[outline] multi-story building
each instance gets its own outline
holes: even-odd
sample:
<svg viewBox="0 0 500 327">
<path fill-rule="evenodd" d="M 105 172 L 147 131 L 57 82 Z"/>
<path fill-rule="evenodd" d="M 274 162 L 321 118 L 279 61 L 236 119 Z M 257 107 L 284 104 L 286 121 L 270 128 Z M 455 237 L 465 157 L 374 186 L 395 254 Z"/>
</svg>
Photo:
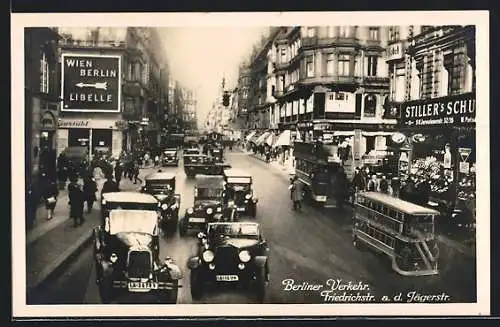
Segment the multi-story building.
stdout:
<svg viewBox="0 0 500 327">
<path fill-rule="evenodd" d="M 389 92 L 389 80 L 387 66 L 385 62 L 385 49 L 387 45 L 388 31 L 387 27 L 373 26 L 304 26 L 283 28 L 275 41 L 276 53 L 275 71 L 276 78 L 275 96 L 279 105 L 279 125 L 281 129 L 296 130 L 302 139 L 309 140 L 320 138 L 341 141 L 342 139 L 354 137 L 353 145 L 355 159 L 360 159 L 362 155 L 371 151 L 385 148 L 386 138 L 394 127 L 396 120 L 383 117 L 383 105 Z"/>
<path fill-rule="evenodd" d="M 244 63 L 240 65 L 238 75 L 238 101 L 237 122 L 241 129 L 245 131 L 255 127 L 251 123 L 248 110 L 249 106 L 249 98 L 250 90 L 252 83 L 251 75 L 252 71 L 248 63 Z"/>
<path fill-rule="evenodd" d="M 445 172 L 432 177 L 439 181 L 447 175 L 452 183 L 448 191 L 439 196 L 439 202 L 443 200 L 451 205 L 455 202 L 461 184 L 474 185 L 475 149 L 475 111 L 476 88 L 475 65 L 476 60 L 475 45 L 475 26 L 389 26 L 388 60 L 390 73 L 390 97 L 386 106 L 388 115 L 396 116 L 399 121 L 398 131 L 402 133 L 400 140 L 404 143 L 401 150 L 400 162 L 407 163 L 400 166 L 399 172 L 402 176 L 410 171 L 428 173 L 431 169 L 415 169 L 411 167 L 421 167 L 428 162 L 438 162 Z M 466 183 L 455 183 L 465 178 Z"/>
<path fill-rule="evenodd" d="M 168 66 L 164 57 L 159 37 L 156 30 L 151 28 L 59 28 L 61 38 L 61 66 L 63 74 L 63 96 L 69 98 L 64 100 L 65 104 L 60 113 L 58 137 L 58 153 L 68 146 L 87 145 L 92 152 L 97 148 L 111 151 L 113 156 L 118 156 L 122 149 L 129 150 L 152 146 L 158 144 L 160 127 L 158 121 L 163 119 L 163 112 L 166 108 L 160 104 L 165 102 L 160 91 L 168 73 Z M 90 92 L 104 86 L 110 97 L 99 103 L 98 98 Z M 81 101 L 74 101 L 70 98 L 79 94 Z M 108 84 L 101 84 L 104 80 Z"/>
<path fill-rule="evenodd" d="M 184 88 L 183 91 L 184 106 L 182 114 L 182 120 L 184 121 L 185 129 L 192 130 L 197 130 L 197 105 L 196 92 L 190 89 Z"/>
<path fill-rule="evenodd" d="M 24 34 L 25 50 L 25 128 L 25 138 L 26 154 L 25 167 L 27 183 L 35 183 L 41 172 L 47 173 L 51 178 L 55 178 L 56 152 L 56 137 L 59 102 L 59 79 L 57 75 L 58 48 L 57 50 L 58 37 L 57 30 L 50 28 L 25 28 Z"/>
</svg>

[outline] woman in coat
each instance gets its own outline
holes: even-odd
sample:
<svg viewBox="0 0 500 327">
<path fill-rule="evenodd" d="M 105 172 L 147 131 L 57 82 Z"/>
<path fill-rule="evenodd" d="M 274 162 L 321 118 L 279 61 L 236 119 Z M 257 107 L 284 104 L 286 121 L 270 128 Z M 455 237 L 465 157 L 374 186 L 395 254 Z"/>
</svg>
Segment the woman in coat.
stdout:
<svg viewBox="0 0 500 327">
<path fill-rule="evenodd" d="M 301 205 L 303 198 L 303 186 L 301 182 L 299 181 L 297 176 L 294 176 L 293 179 L 291 187 L 291 198 L 293 202 L 293 210 L 297 210 L 301 211 L 302 207 Z"/>
</svg>

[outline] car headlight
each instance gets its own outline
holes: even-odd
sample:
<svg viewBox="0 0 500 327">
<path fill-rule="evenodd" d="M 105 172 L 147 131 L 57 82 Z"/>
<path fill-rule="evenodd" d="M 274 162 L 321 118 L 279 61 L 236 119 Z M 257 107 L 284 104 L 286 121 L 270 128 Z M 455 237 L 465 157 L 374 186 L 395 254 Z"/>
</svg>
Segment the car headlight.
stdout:
<svg viewBox="0 0 500 327">
<path fill-rule="evenodd" d="M 217 212 L 221 212 L 222 210 L 222 208 L 221 207 L 217 207 Z"/>
<path fill-rule="evenodd" d="M 168 208 L 168 205 L 166 204 L 162 204 L 161 207 L 164 211 L 165 210 Z"/>
<path fill-rule="evenodd" d="M 105 205 L 106 204 L 106 200 L 103 199 L 101 203 L 103 204 L 101 205 Z"/>
<path fill-rule="evenodd" d="M 251 255 L 250 254 L 247 250 L 244 250 L 239 253 L 239 258 L 242 262 L 246 263 L 247 262 L 251 259 Z"/>
<path fill-rule="evenodd" d="M 110 261 L 113 263 L 114 263 L 118 260 L 118 256 L 114 253 L 112 253 L 110 257 Z"/>
<path fill-rule="evenodd" d="M 209 262 L 208 263 L 213 261 L 214 259 L 214 253 L 212 251 L 208 250 L 207 250 L 203 252 L 202 257 L 205 262 Z"/>
<path fill-rule="evenodd" d="M 187 214 L 193 214 L 194 211 L 193 208 L 188 208 L 187 210 Z"/>
<path fill-rule="evenodd" d="M 212 214 L 213 210 L 212 208 L 209 208 L 206 210 L 207 214 Z"/>
<path fill-rule="evenodd" d="M 245 197 L 247 199 L 249 199 L 253 196 L 250 194 L 246 194 Z"/>
</svg>

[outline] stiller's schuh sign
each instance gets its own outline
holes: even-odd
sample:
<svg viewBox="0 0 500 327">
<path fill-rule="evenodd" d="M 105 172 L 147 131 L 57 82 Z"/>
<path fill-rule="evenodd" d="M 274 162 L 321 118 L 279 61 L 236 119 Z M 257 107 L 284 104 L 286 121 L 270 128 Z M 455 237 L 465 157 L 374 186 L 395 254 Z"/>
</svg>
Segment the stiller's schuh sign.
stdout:
<svg viewBox="0 0 500 327">
<path fill-rule="evenodd" d="M 466 93 L 460 95 L 412 101 L 401 104 L 401 113 L 400 124 L 409 127 L 442 126 L 474 126 L 476 113 L 476 104 L 475 93 Z"/>
</svg>

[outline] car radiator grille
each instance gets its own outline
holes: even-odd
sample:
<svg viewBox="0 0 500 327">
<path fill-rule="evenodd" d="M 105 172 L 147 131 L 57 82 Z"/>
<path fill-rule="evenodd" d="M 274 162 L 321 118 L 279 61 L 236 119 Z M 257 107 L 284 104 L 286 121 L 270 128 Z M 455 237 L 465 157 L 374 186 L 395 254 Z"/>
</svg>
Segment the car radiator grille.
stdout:
<svg viewBox="0 0 500 327">
<path fill-rule="evenodd" d="M 236 192 L 234 198 L 236 206 L 237 205 L 243 205 L 244 203 L 246 192 Z"/>
<path fill-rule="evenodd" d="M 215 253 L 215 260 L 216 270 L 222 272 L 231 272 L 237 270 L 237 265 L 239 261 L 237 248 L 229 246 L 222 246 L 217 249 Z"/>
<path fill-rule="evenodd" d="M 150 273 L 151 267 L 151 253 L 147 251 L 133 251 L 129 253 L 128 274 L 129 278 L 148 278 Z"/>
</svg>

